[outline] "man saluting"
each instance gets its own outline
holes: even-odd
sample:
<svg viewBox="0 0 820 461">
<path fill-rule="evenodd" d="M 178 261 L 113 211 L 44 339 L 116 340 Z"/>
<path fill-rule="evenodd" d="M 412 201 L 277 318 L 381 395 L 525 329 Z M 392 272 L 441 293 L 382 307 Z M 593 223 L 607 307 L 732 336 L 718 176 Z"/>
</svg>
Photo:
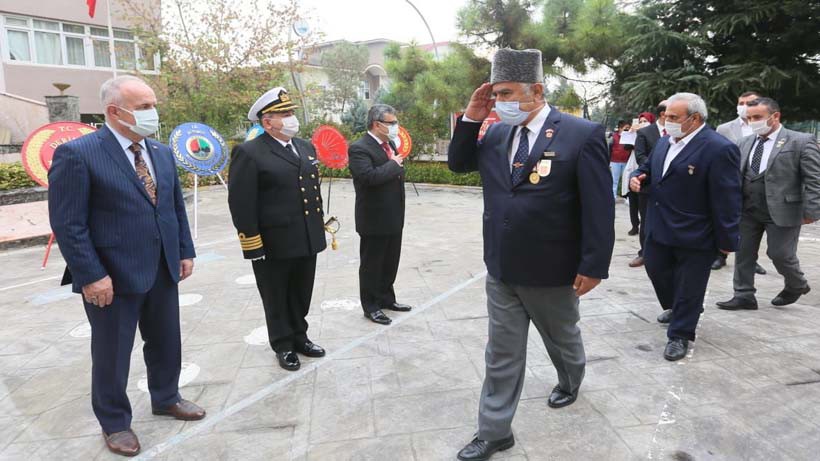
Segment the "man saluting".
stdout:
<svg viewBox="0 0 820 461">
<path fill-rule="evenodd" d="M 488 271 L 486 287 L 489 322 L 485 379 L 480 398 L 477 435 L 458 455 L 459 460 L 486 460 L 495 452 L 514 446 L 511 424 L 524 382 L 528 327 L 534 321 L 558 374 L 558 382 L 547 400 L 550 408 L 559 408 L 575 402 L 585 371 L 585 354 L 579 327 L 579 297 L 596 287 L 607 276 L 614 243 L 614 198 L 603 126 L 559 112 L 545 103 L 541 51 L 501 49 L 494 56 L 491 83 L 485 83 L 474 92 L 463 118 L 458 121 L 448 153 L 449 168 L 455 172 L 480 171 L 484 195 L 484 258 Z M 490 126 L 481 142 L 476 141 L 482 122 L 494 106 L 503 123 Z"/>
</svg>

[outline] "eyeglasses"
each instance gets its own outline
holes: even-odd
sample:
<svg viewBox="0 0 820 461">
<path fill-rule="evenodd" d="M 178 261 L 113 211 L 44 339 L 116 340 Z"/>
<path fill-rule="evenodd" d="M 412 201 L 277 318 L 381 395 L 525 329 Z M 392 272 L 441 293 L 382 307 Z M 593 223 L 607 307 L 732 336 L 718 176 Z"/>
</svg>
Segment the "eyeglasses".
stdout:
<svg viewBox="0 0 820 461">
<path fill-rule="evenodd" d="M 384 124 L 387 125 L 394 126 L 399 124 L 398 120 L 390 121 L 379 120 L 379 122 Z"/>
</svg>

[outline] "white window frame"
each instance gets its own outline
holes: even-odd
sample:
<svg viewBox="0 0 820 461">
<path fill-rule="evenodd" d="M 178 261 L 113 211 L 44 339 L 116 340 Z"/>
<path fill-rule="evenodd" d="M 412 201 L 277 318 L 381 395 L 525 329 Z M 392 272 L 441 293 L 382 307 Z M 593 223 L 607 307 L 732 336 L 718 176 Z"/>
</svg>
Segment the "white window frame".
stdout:
<svg viewBox="0 0 820 461">
<path fill-rule="evenodd" d="M 94 40 L 111 42 L 113 39 L 115 48 L 118 42 L 130 43 L 134 50 L 135 67 L 131 69 L 116 68 L 118 71 L 151 74 L 159 74 L 161 60 L 159 54 L 155 53 L 153 57 L 153 70 L 145 68 L 142 64 L 143 58 L 139 42 L 132 31 L 118 28 L 114 30 L 130 33 L 133 38 L 127 39 L 111 37 L 106 28 L 95 25 L 81 24 L 74 22 L 66 22 L 43 18 L 30 17 L 21 15 L 0 13 L 0 58 L 5 63 L 13 65 L 23 65 L 43 67 L 61 68 L 65 67 L 77 69 L 112 71 L 112 66 L 96 66 L 93 43 Z M 35 32 L 44 32 L 58 34 L 60 39 L 61 64 L 46 64 L 37 62 L 37 52 L 34 37 Z M 7 35 L 7 29 L 27 33 L 28 39 L 30 61 L 12 60 Z M 68 56 L 67 37 L 76 38 L 81 38 L 83 42 L 84 58 L 85 62 L 81 65 L 68 63 Z M 34 27 L 33 20 L 41 20 L 58 24 L 58 30 L 39 29 Z M 7 16 L 16 19 L 26 21 L 27 26 L 9 25 L 6 20 Z M 83 27 L 83 33 L 64 31 L 64 25 Z M 106 29 L 106 36 L 91 35 L 91 27 Z"/>
</svg>

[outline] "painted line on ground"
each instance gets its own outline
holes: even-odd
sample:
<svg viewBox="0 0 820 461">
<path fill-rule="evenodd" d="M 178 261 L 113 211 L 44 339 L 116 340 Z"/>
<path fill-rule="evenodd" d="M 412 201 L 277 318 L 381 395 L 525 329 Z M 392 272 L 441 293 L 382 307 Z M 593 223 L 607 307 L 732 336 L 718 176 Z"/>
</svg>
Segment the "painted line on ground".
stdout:
<svg viewBox="0 0 820 461">
<path fill-rule="evenodd" d="M 654 431 L 647 457 L 648 460 L 662 460 L 667 459 L 665 451 L 665 447 L 661 445 L 661 440 L 666 432 L 666 428 L 676 424 L 676 415 L 678 406 L 682 403 L 685 388 L 681 385 L 671 385 L 667 390 L 667 396 L 657 424 Z M 685 361 L 676 362 L 675 365 L 680 366 L 686 366 L 692 359 L 695 347 L 691 341 Z"/>
<path fill-rule="evenodd" d="M 145 451 L 135 459 L 140 460 L 150 459 L 187 440 L 212 428 L 223 421 L 271 395 L 288 384 L 301 378 L 322 366 L 331 363 L 337 358 L 342 358 L 349 352 L 367 342 L 386 333 L 457 293 L 465 288 L 482 279 L 487 275 L 487 271 L 482 272 L 442 293 L 405 315 L 395 320 L 388 326 L 380 328 L 368 334 L 351 341 L 334 352 L 327 355 L 324 359 L 310 364 L 280 380 L 270 384 L 253 394 L 223 410 L 219 413 L 208 417 L 190 429 L 177 434 Z"/>
</svg>

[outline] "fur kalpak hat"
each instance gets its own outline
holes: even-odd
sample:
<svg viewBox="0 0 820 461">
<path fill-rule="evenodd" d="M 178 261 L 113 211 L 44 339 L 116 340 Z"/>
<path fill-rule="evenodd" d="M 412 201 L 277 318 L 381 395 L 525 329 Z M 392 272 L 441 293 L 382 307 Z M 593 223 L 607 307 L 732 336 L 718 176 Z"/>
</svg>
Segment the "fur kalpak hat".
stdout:
<svg viewBox="0 0 820 461">
<path fill-rule="evenodd" d="M 490 84 L 502 82 L 543 83 L 544 81 L 543 75 L 542 56 L 540 51 L 535 49 L 519 50 L 506 48 L 498 50 L 493 58 Z"/>
</svg>

